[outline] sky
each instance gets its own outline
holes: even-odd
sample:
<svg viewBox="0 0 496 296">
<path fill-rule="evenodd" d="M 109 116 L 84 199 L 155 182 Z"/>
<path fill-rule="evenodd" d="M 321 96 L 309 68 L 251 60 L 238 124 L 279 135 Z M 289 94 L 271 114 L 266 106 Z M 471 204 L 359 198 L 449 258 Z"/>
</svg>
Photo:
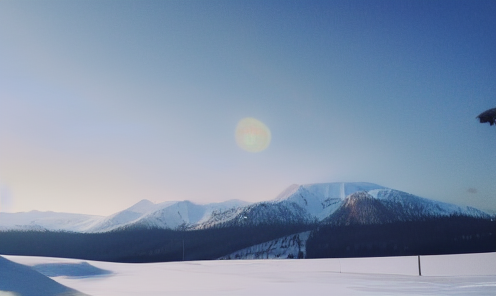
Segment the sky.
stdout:
<svg viewBox="0 0 496 296">
<path fill-rule="evenodd" d="M 475 116 L 496 105 L 496 1 L 364 1 L 130 1 L 25 1 L 3 0 L 0 4 L 0 211 L 15 212 L 35 210 L 108 215 L 126 208 L 143 199 L 155 202 L 187 200 L 202 204 L 237 199 L 253 202 L 272 199 L 290 185 L 329 182 L 370 182 L 432 199 L 496 212 L 496 127 L 479 123 Z M 237 144 L 235 130 L 243 118 L 254 118 L 268 129 L 270 143 L 261 151 L 251 152 Z"/>
</svg>

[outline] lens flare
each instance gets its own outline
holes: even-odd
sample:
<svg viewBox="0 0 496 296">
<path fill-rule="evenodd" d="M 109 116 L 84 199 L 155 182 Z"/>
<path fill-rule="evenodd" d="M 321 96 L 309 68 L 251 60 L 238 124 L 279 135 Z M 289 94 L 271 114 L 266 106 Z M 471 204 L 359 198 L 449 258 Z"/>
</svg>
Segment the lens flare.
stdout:
<svg viewBox="0 0 496 296">
<path fill-rule="evenodd" d="M 236 142 L 240 148 L 253 153 L 260 152 L 264 150 L 269 146 L 271 139 L 271 132 L 265 124 L 258 120 L 254 118 L 249 117 L 241 120 L 238 122 L 235 133 Z"/>
</svg>

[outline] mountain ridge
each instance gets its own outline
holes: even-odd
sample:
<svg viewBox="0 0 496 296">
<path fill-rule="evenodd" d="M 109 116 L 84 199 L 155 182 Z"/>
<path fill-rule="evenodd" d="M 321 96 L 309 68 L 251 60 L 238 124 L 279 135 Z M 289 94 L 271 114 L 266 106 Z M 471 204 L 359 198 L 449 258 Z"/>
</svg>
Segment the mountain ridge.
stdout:
<svg viewBox="0 0 496 296">
<path fill-rule="evenodd" d="M 456 215 L 489 218 L 489 214 L 472 207 L 462 206 L 436 201 L 379 185 L 365 182 L 335 182 L 331 183 L 318 183 L 299 185 L 293 183 L 272 200 L 253 203 L 236 200 L 201 205 L 190 201 L 169 201 L 156 204 L 145 199 L 123 210 L 108 216 L 98 216 L 34 211 L 26 213 L 0 213 L 0 231 L 29 229 L 34 230 L 67 231 L 92 233 L 105 232 L 128 228 L 155 228 L 191 230 L 224 227 L 237 227 L 275 224 L 279 225 L 288 224 L 357 224 L 386 223 L 398 221 L 407 221 L 431 217 Z"/>
</svg>

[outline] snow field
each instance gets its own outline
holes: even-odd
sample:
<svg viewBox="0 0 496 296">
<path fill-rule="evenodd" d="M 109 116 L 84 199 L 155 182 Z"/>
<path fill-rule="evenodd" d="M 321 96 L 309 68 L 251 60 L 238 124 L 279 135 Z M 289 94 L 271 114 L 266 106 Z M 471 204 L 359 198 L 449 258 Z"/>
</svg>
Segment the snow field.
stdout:
<svg viewBox="0 0 496 296">
<path fill-rule="evenodd" d="M 417 257 L 354 258 L 338 259 L 277 260 L 228 260 L 177 262 L 142 264 L 130 264 L 87 261 L 92 266 L 113 272 L 104 276 L 74 277 L 60 276 L 52 278 L 59 283 L 89 295 L 98 296 L 114 296 L 141 295 L 145 296 L 166 295 L 222 295 L 452 295 L 496 295 L 496 253 L 437 256 L 421 256 L 422 270 L 424 276 L 418 277 Z M 80 264 L 81 260 L 70 259 L 12 256 L 3 256 L 9 260 L 26 265 L 48 264 Z"/>
</svg>

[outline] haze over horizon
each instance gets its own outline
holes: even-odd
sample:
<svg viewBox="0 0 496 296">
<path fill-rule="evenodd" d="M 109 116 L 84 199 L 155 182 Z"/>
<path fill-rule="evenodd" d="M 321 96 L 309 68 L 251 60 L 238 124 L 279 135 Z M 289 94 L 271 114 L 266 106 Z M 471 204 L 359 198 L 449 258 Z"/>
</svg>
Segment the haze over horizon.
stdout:
<svg viewBox="0 0 496 296">
<path fill-rule="evenodd" d="M 238 199 L 253 202 L 272 199 L 291 184 L 338 182 L 370 182 L 427 198 L 496 212 L 496 127 L 479 123 L 475 117 L 496 104 L 496 1 L 284 1 L 19 1 L 0 1 L 0 213 L 36 210 L 109 215 L 145 199 L 155 202 L 179 200 L 207 203 Z M 266 124 L 270 138 L 262 150 L 242 149 L 236 141 L 236 125 L 247 116 Z"/>
</svg>

